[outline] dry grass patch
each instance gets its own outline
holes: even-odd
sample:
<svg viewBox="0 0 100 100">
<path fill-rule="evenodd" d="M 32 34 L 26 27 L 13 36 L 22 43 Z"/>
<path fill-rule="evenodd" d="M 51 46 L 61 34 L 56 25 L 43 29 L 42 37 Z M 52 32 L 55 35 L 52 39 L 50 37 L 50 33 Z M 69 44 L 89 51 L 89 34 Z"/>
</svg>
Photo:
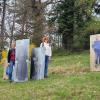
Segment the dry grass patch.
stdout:
<svg viewBox="0 0 100 100">
<path fill-rule="evenodd" d="M 67 68 L 59 66 L 55 67 L 50 67 L 49 69 L 49 73 L 52 74 L 68 74 L 68 75 L 72 74 L 76 74 L 81 73 L 89 72 L 90 68 L 89 70 L 89 67 L 84 67 L 80 68 L 82 67 L 77 67 L 73 66 L 68 68 L 67 66 Z"/>
</svg>

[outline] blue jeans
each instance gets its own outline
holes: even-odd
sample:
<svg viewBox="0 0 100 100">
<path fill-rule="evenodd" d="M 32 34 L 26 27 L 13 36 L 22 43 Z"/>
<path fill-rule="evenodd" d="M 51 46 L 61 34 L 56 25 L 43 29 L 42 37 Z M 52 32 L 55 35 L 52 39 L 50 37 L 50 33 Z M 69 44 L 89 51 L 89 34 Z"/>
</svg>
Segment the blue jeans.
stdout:
<svg viewBox="0 0 100 100">
<path fill-rule="evenodd" d="M 9 76 L 9 80 L 12 80 L 12 75 L 14 63 L 14 61 L 10 61 L 10 66 L 9 64 L 10 71 Z"/>
<path fill-rule="evenodd" d="M 98 64 L 100 64 L 100 54 L 98 53 L 96 53 L 96 59 L 95 63 Z"/>
<path fill-rule="evenodd" d="M 48 66 L 49 60 L 49 56 L 45 55 L 45 66 L 44 73 L 44 77 L 48 76 Z"/>
</svg>

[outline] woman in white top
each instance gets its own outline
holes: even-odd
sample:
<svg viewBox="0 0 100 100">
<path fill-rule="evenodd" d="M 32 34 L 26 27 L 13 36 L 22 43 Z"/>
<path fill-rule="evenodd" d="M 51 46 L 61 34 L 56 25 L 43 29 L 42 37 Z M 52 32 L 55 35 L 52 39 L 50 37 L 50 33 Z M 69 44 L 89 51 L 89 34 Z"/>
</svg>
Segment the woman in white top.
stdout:
<svg viewBox="0 0 100 100">
<path fill-rule="evenodd" d="M 51 45 L 49 43 L 49 37 L 48 36 L 44 36 L 42 39 L 42 44 L 41 42 L 40 47 L 44 47 L 45 53 L 45 63 L 44 76 L 46 79 L 48 76 L 48 69 L 49 57 L 50 59 L 52 54 Z"/>
</svg>

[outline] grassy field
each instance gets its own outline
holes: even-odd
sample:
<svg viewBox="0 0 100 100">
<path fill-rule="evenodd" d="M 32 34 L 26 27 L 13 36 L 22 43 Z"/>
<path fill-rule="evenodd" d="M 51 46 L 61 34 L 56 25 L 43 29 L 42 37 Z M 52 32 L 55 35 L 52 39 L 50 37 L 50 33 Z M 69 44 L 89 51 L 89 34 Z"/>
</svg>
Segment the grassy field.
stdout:
<svg viewBox="0 0 100 100">
<path fill-rule="evenodd" d="M 2 79 L 3 68 L 1 66 L 0 69 L 0 100 L 100 100 L 100 72 L 90 72 L 89 69 L 89 52 L 85 51 L 87 52 L 79 53 L 75 53 L 71 54 L 67 53 L 58 53 L 54 54 L 54 55 L 50 62 L 49 69 L 49 76 L 47 79 L 35 81 L 30 81 L 23 83 L 9 83 L 6 79 L 6 81 Z"/>
</svg>

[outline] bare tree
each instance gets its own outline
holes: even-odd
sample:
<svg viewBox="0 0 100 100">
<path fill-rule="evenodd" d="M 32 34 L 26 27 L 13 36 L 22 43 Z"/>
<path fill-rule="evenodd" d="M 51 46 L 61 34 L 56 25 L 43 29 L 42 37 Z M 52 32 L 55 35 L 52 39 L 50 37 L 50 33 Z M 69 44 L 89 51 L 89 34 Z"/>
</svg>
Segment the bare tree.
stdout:
<svg viewBox="0 0 100 100">
<path fill-rule="evenodd" d="M 0 35 L 2 36 L 1 41 L 1 48 L 3 48 L 3 44 L 4 36 L 4 26 L 5 18 L 6 6 L 6 0 L 4 0 L 3 3 L 3 13 L 1 25 L 1 34 Z"/>
</svg>

